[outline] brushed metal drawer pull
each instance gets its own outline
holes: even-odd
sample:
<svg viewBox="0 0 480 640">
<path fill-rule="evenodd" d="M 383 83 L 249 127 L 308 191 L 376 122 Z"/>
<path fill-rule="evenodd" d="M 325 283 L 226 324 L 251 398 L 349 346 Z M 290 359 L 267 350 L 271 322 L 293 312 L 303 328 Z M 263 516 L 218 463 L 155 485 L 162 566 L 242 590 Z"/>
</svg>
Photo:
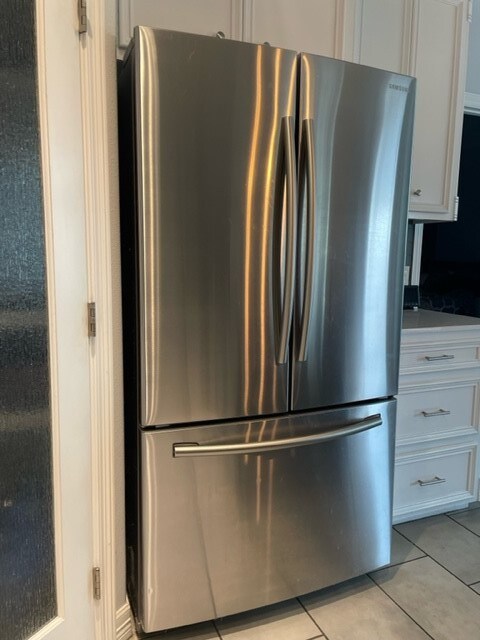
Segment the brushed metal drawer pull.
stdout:
<svg viewBox="0 0 480 640">
<path fill-rule="evenodd" d="M 454 359 L 455 357 L 454 355 L 450 354 L 442 354 L 444 355 L 436 356 L 425 356 L 426 361 L 437 361 Z"/>
<path fill-rule="evenodd" d="M 426 486 L 437 484 L 444 483 L 446 482 L 446 478 L 441 478 L 437 476 L 436 476 L 431 480 L 425 481 L 419 480 L 421 479 L 417 480 L 417 482 L 421 487 Z"/>
<path fill-rule="evenodd" d="M 426 418 L 428 418 L 438 416 L 446 416 L 451 414 L 451 410 L 437 409 L 439 410 L 429 412 L 425 411 L 421 411 L 422 415 Z"/>
<path fill-rule="evenodd" d="M 275 440 L 270 441 L 208 444 L 188 443 L 177 443 L 173 445 L 173 457 L 177 458 L 184 457 L 195 457 L 217 455 L 260 453 L 274 451 L 308 445 L 314 445 L 363 432 L 383 425 L 381 414 L 375 414 L 350 424 L 315 434 Z"/>
</svg>

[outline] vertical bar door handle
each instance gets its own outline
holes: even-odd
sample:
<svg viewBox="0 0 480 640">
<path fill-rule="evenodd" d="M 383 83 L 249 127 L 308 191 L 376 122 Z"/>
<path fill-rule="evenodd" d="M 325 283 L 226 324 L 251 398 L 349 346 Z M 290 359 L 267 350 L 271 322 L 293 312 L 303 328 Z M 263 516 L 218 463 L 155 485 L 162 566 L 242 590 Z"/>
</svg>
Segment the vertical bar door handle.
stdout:
<svg viewBox="0 0 480 640">
<path fill-rule="evenodd" d="M 305 172 L 307 184 L 307 228 L 306 259 L 304 292 L 300 330 L 298 353 L 297 361 L 306 361 L 307 357 L 307 342 L 309 326 L 311 315 L 313 284 L 315 233 L 315 209 L 316 187 L 315 181 L 316 173 L 314 147 L 313 119 L 304 119 L 302 126 L 302 135 Z"/>
<path fill-rule="evenodd" d="M 286 190 L 286 250 L 285 261 L 286 265 L 283 298 L 283 303 L 280 326 L 280 333 L 277 357 L 278 364 L 285 364 L 287 359 L 288 340 L 290 333 L 293 309 L 295 273 L 296 233 L 296 176 L 294 134 L 294 121 L 292 116 L 284 116 L 282 120 L 282 133 L 285 158 Z"/>
</svg>

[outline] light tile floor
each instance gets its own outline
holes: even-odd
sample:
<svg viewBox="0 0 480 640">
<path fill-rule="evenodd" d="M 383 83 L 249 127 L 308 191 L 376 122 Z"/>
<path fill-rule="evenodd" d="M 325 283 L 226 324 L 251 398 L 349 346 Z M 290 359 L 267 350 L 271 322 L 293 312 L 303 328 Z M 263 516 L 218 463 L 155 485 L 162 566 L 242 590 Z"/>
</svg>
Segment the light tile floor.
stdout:
<svg viewBox="0 0 480 640">
<path fill-rule="evenodd" d="M 480 640 L 480 503 L 476 503 L 468 509 L 394 526 L 391 566 L 372 573 L 294 600 L 203 624 L 161 633 L 142 636 L 149 640 L 413 640 Z"/>
</svg>

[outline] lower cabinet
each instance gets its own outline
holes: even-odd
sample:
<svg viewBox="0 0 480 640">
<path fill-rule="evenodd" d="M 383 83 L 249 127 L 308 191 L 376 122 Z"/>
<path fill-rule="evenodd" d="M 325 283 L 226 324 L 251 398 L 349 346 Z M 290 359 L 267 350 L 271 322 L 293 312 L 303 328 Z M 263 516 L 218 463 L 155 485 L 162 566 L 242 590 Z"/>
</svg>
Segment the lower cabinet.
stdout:
<svg viewBox="0 0 480 640">
<path fill-rule="evenodd" d="M 456 321 L 448 314 L 419 311 L 414 323 L 406 323 L 402 333 L 397 422 L 394 491 L 394 522 L 400 522 L 464 507 L 478 498 L 478 469 L 480 386 L 480 319 L 457 317 L 460 325 L 442 325 L 442 323 Z"/>
</svg>

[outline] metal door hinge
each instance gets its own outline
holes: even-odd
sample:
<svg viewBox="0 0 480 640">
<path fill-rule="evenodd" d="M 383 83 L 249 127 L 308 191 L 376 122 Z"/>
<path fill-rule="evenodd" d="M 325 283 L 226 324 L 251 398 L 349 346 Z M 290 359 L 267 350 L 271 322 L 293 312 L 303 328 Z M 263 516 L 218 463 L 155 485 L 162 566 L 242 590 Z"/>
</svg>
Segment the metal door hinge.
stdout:
<svg viewBox="0 0 480 640">
<path fill-rule="evenodd" d="M 472 23 L 473 13 L 473 0 L 468 0 L 467 18 L 468 22 Z"/>
<path fill-rule="evenodd" d="M 78 6 L 78 30 L 79 34 L 87 33 L 87 0 L 77 0 Z"/>
<path fill-rule="evenodd" d="M 93 589 L 94 599 L 99 600 L 101 599 L 101 577 L 100 568 L 98 567 L 94 567 L 93 570 Z"/>
<path fill-rule="evenodd" d="M 96 337 L 96 303 L 91 301 L 88 305 L 88 337 Z"/>
<path fill-rule="evenodd" d="M 456 196 L 454 198 L 454 210 L 453 221 L 457 221 L 458 219 L 459 202 L 459 198 L 460 197 Z"/>
</svg>

